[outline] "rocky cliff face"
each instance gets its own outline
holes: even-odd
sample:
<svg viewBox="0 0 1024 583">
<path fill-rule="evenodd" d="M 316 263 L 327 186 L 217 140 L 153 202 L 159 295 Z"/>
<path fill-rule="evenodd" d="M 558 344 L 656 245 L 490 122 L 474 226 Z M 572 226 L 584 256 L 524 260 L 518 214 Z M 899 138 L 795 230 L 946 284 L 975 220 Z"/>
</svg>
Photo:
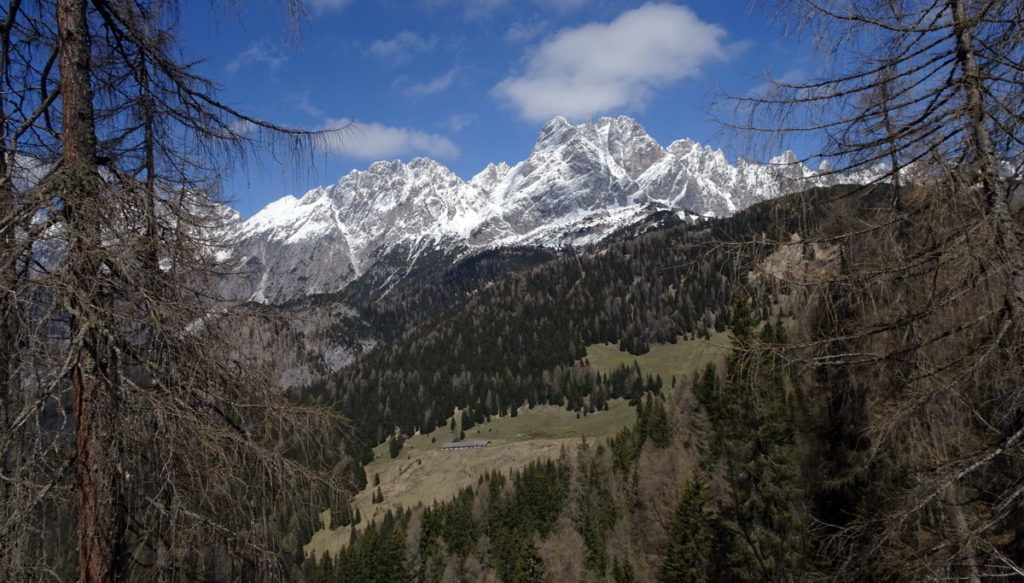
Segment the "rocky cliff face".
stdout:
<svg viewBox="0 0 1024 583">
<path fill-rule="evenodd" d="M 688 216 L 727 216 L 754 203 L 818 183 L 835 182 L 799 164 L 790 152 L 763 166 L 744 161 L 731 165 L 722 152 L 689 140 L 679 140 L 664 149 L 635 120 L 622 116 L 574 125 L 559 116 L 544 126 L 529 157 L 514 166 L 492 163 L 467 183 L 433 159 L 418 158 L 408 162 L 376 162 L 364 171 L 353 171 L 334 185 L 316 188 L 298 199 L 290 196 L 274 202 L 248 220 L 235 222 L 229 229 L 234 251 L 224 258 L 224 267 L 238 274 L 224 278 L 221 291 L 230 297 L 278 304 L 310 294 L 337 291 L 373 270 L 383 292 L 409 270 L 425 250 L 470 251 L 517 245 L 563 246 L 588 244 L 662 209 Z"/>
</svg>

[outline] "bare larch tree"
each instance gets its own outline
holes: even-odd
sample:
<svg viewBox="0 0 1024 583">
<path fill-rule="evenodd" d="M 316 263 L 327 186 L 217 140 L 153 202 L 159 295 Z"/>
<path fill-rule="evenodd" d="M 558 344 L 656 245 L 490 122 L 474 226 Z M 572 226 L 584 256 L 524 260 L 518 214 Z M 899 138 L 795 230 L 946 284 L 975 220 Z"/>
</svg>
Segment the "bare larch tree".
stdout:
<svg viewBox="0 0 1024 583">
<path fill-rule="evenodd" d="M 268 372 L 231 341 L 246 318 L 207 292 L 206 279 L 218 269 L 215 252 L 226 244 L 221 235 L 225 211 L 212 196 L 217 169 L 232 157 L 264 145 L 309 146 L 318 134 L 286 129 L 248 117 L 216 101 L 212 84 L 173 58 L 175 3 L 141 0 L 14 0 L 7 9 L 2 31 L 0 191 L 0 296 L 3 420 L 0 437 L 3 466 L 0 510 L 0 575 L 10 581 L 76 577 L 79 581 L 153 580 L 281 580 L 294 563 L 302 533 L 312 529 L 319 511 L 343 501 L 347 484 L 339 463 L 346 424 L 334 413 L 290 403 L 273 383 Z"/>
<path fill-rule="evenodd" d="M 771 251 L 787 245 L 819 246 L 833 258 L 826 269 L 780 283 L 794 288 L 810 307 L 803 322 L 807 331 L 796 347 L 816 382 L 823 447 L 818 483 L 831 511 L 818 516 L 831 536 L 822 550 L 822 565 L 831 578 L 850 580 L 983 580 L 1024 576 L 1024 292 L 1024 254 L 1020 214 L 1015 209 L 1024 157 L 1024 5 L 1014 0 L 852 0 L 843 2 L 783 1 L 771 3 L 796 32 L 811 34 L 822 56 L 823 70 L 805 82 L 776 82 L 768 92 L 735 98 L 736 128 L 766 136 L 821 140 L 815 155 L 828 158 L 836 175 L 861 170 L 875 182 L 830 202 L 838 209 L 856 209 L 856 222 L 836 220 L 820 229 L 815 240 L 777 241 L 765 247 Z"/>
</svg>

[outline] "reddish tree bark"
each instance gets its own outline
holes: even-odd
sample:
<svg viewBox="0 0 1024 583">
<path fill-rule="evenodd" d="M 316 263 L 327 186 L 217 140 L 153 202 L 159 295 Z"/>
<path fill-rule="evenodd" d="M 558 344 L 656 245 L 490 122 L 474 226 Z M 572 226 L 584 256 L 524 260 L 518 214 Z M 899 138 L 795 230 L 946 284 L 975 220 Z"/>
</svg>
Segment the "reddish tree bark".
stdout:
<svg viewBox="0 0 1024 583">
<path fill-rule="evenodd" d="M 78 578 L 81 583 L 104 583 L 114 580 L 115 550 L 117 540 L 114 478 L 109 456 L 113 397 L 103 363 L 106 357 L 102 338 L 91 330 L 87 315 L 91 305 L 99 299 L 96 280 L 100 272 L 95 258 L 102 242 L 94 223 L 98 218 L 90 209 L 97 205 L 99 179 L 97 166 L 95 124 L 90 68 L 90 43 L 86 0 L 57 0 L 63 150 L 60 187 L 63 191 L 69 243 L 67 259 L 70 279 L 77 288 L 70 303 L 70 337 L 77 354 L 71 373 L 75 427 L 75 473 L 78 502 Z"/>
</svg>

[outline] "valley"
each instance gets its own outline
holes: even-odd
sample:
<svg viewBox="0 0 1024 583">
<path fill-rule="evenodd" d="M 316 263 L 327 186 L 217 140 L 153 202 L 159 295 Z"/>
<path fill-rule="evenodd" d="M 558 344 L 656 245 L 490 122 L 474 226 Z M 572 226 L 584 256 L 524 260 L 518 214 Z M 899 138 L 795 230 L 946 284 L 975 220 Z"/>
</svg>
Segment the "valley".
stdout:
<svg viewBox="0 0 1024 583">
<path fill-rule="evenodd" d="M 264 5 L 232 5 L 230 23 L 193 1 L 10 0 L 0 12 L 0 583 L 109 583 L 727 583 L 994 582 L 1024 580 L 1024 23 L 1021 0 L 758 2 L 748 12 L 724 2 L 435 0 L 410 2 L 288 1 L 277 23 Z"/>
<path fill-rule="evenodd" d="M 538 460 L 555 460 L 562 456 L 574 456 L 582 440 L 603 440 L 635 421 L 635 410 L 622 399 L 609 402 L 609 410 L 594 413 L 582 418 L 563 408 L 546 405 L 520 411 L 517 417 L 492 418 L 466 432 L 465 440 L 487 440 L 491 443 L 486 447 L 447 452 L 441 450 L 442 444 L 459 439 L 458 424 L 454 432 L 440 429 L 428 435 L 417 434 L 406 440 L 398 457 L 390 459 L 386 444 L 374 449 L 374 461 L 364 466 L 370 481 L 367 488 L 354 496 L 352 503 L 362 516 L 361 523 L 317 532 L 304 548 L 309 553 L 337 553 L 348 544 L 352 528 L 364 529 L 370 521 L 380 523 L 387 512 L 395 513 L 450 500 L 462 489 L 476 484 L 481 477 L 492 472 L 515 472 Z M 379 490 L 383 495 L 383 503 L 372 503 L 372 497 L 379 489 L 373 485 L 376 476 L 380 476 Z"/>
<path fill-rule="evenodd" d="M 516 416 L 494 417 L 465 431 L 465 440 L 489 440 L 489 446 L 458 451 L 441 451 L 441 445 L 458 439 L 462 430 L 457 421 L 462 413 L 458 410 L 450 422 L 455 429 L 440 428 L 429 434 L 415 434 L 406 439 L 397 457 L 391 458 L 386 443 L 373 448 L 373 460 L 364 467 L 370 483 L 353 497 L 352 506 L 360 512 L 360 522 L 335 528 L 325 528 L 315 533 L 303 549 L 308 555 L 338 554 L 349 542 L 353 529 L 365 529 L 369 522 L 380 523 L 386 515 L 448 501 L 465 488 L 473 485 L 483 476 L 496 471 L 506 473 L 518 471 L 538 460 L 574 459 L 580 444 L 601 444 L 636 422 L 636 409 L 624 399 L 608 400 L 608 409 L 581 415 L 557 406 L 543 404 L 532 408 L 520 407 Z M 674 344 L 654 345 L 648 353 L 636 356 L 621 352 L 616 345 L 600 344 L 587 347 L 585 361 L 598 372 L 609 374 L 619 368 L 637 366 L 642 373 L 669 379 L 685 379 L 702 372 L 709 363 L 722 365 L 728 352 L 728 334 L 718 333 L 707 340 L 679 340 Z M 332 520 L 328 510 L 322 518 L 327 525 Z M 383 502 L 374 501 L 378 491 L 383 497 Z"/>
</svg>

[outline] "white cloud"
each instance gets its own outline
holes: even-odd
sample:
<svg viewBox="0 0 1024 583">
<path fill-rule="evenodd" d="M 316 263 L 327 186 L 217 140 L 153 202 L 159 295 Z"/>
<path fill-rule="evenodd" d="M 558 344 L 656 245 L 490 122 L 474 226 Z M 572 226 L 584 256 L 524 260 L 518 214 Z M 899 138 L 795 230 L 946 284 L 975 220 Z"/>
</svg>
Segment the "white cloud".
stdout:
<svg viewBox="0 0 1024 583">
<path fill-rule="evenodd" d="M 320 12 L 339 11 L 341 10 L 351 3 L 351 0 L 307 0 L 308 3 L 315 11 Z"/>
<path fill-rule="evenodd" d="M 306 92 L 301 94 L 295 94 L 291 95 L 292 104 L 296 109 L 301 111 L 313 118 L 321 118 L 325 113 L 311 101 L 309 93 Z"/>
<path fill-rule="evenodd" d="M 581 8 L 590 1 L 588 0 L 544 0 L 545 4 L 552 6 L 560 10 L 575 10 Z"/>
<path fill-rule="evenodd" d="M 247 66 L 263 64 L 272 70 L 277 69 L 287 61 L 288 57 L 282 54 L 267 41 L 260 41 L 251 45 L 232 60 L 225 67 L 228 72 L 232 74 Z"/>
<path fill-rule="evenodd" d="M 373 122 L 355 122 L 346 118 L 326 120 L 323 129 L 345 128 L 338 133 L 328 137 L 325 147 L 328 151 L 365 160 L 376 160 L 393 158 L 413 154 L 423 154 L 437 158 L 456 158 L 460 153 L 459 148 L 447 137 L 406 128 L 392 127 Z"/>
<path fill-rule="evenodd" d="M 258 126 L 247 120 L 235 120 L 229 124 L 229 132 L 242 136 L 250 135 L 258 130 Z"/>
<path fill-rule="evenodd" d="M 641 108 L 652 92 L 687 77 L 699 77 L 701 66 L 710 61 L 728 59 L 733 51 L 723 42 L 726 32 L 721 27 L 703 22 L 689 8 L 671 4 L 650 3 L 624 13 L 610 23 L 593 23 L 560 32 L 534 49 L 528 58 L 522 75 L 505 78 L 493 90 L 494 95 L 512 104 L 525 119 L 542 121 L 558 115 L 579 119 L 621 108 L 634 109 Z"/>
<path fill-rule="evenodd" d="M 501 8 L 507 5 L 514 4 L 511 0 L 462 0 L 466 17 L 470 19 L 478 19 L 490 17 Z M 537 4 L 542 8 L 563 11 L 577 10 L 587 4 L 591 0 L 533 0 L 533 4 Z M 427 0 L 428 5 L 448 4 L 443 0 Z"/>
<path fill-rule="evenodd" d="M 776 84 L 799 84 L 807 82 L 808 78 L 806 72 L 801 69 L 793 69 L 785 71 L 781 76 L 777 77 L 768 76 L 766 80 L 752 87 L 748 93 L 749 96 L 762 98 L 769 97 Z"/>
<path fill-rule="evenodd" d="M 510 25 L 506 31 L 504 37 L 506 41 L 514 43 L 519 43 L 531 41 L 540 35 L 548 26 L 548 21 L 536 21 L 532 22 L 515 22 Z"/>
<path fill-rule="evenodd" d="M 467 113 L 450 115 L 445 124 L 450 131 L 454 133 L 459 133 L 464 129 L 477 122 L 479 118 L 476 114 Z"/>
<path fill-rule="evenodd" d="M 369 52 L 378 58 L 389 59 L 396 61 L 403 61 L 409 59 L 415 54 L 424 52 L 434 47 L 436 43 L 436 39 L 426 39 L 416 33 L 408 31 L 403 31 L 388 39 L 377 39 L 369 46 Z"/>
<path fill-rule="evenodd" d="M 452 69 L 447 72 L 423 83 L 415 84 L 409 87 L 408 92 L 412 95 L 418 97 L 426 96 L 443 91 L 449 88 L 455 80 L 457 76 L 457 69 Z"/>
</svg>

